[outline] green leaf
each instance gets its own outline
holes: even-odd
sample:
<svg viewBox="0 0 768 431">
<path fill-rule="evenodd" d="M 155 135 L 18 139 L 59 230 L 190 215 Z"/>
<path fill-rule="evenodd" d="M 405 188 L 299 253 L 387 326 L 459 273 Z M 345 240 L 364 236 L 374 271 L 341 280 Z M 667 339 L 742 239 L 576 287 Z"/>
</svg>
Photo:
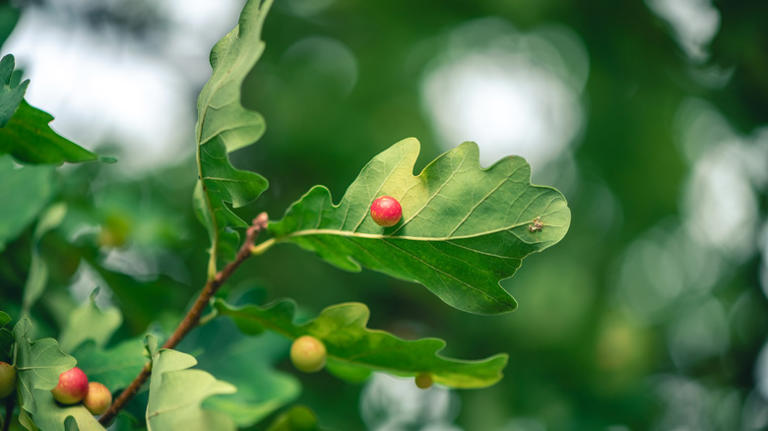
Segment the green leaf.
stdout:
<svg viewBox="0 0 768 431">
<path fill-rule="evenodd" d="M 410 138 L 399 142 L 370 161 L 351 185 L 338 205 L 333 204 L 330 191 L 322 186 L 316 186 L 290 207 L 282 220 L 269 224 L 276 242 L 291 242 L 316 253 L 328 262 L 346 270 L 359 271 L 362 265 L 398 278 L 419 282 L 451 306 L 468 312 L 490 314 L 513 311 L 517 302 L 499 285 L 499 281 L 512 276 L 520 266 L 523 258 L 557 243 L 568 232 L 570 212 L 563 196 L 553 188 L 530 185 L 530 167 L 521 157 L 506 157 L 485 170 L 478 163 L 478 148 L 475 143 L 467 142 L 435 159 L 416 177 L 413 172 L 420 145 L 416 139 Z M 383 194 L 399 199 L 404 215 L 400 223 L 390 228 L 381 227 L 371 219 L 369 212 L 372 201 Z M 536 220 L 542 223 L 542 229 L 530 229 Z"/>
<path fill-rule="evenodd" d="M 1 47 L 13 30 L 20 16 L 20 12 L 18 8 L 9 4 L 11 2 L 3 2 L 0 6 L 0 47 Z"/>
<path fill-rule="evenodd" d="M 40 251 L 40 241 L 45 234 L 59 225 L 66 214 L 66 205 L 63 203 L 57 203 L 48 208 L 41 217 L 35 229 L 33 236 L 33 242 L 31 256 L 29 273 L 25 284 L 23 298 L 23 310 L 27 312 L 43 293 L 48 279 L 48 267 Z"/>
<path fill-rule="evenodd" d="M 267 180 L 256 173 L 235 169 L 229 161 L 228 153 L 252 144 L 262 136 L 266 127 L 263 118 L 259 113 L 245 109 L 241 103 L 241 88 L 243 81 L 260 57 L 264 49 L 261 33 L 263 22 L 272 1 L 249 0 L 244 7 L 237 26 L 215 45 L 211 53 L 212 76 L 202 89 L 197 102 L 198 118 L 196 129 L 198 171 L 200 180 L 196 189 L 194 198 L 198 217 L 208 230 L 211 243 L 209 269 L 211 275 L 215 273 L 219 260 L 231 260 L 239 244 L 239 236 L 234 229 L 249 226 L 240 218 L 226 205 L 230 204 L 236 209 L 256 199 L 268 186 Z"/>
<path fill-rule="evenodd" d="M 64 162 L 81 162 L 97 160 L 98 156 L 61 136 L 51 129 L 48 124 L 53 120 L 53 116 L 44 111 L 30 106 L 26 101 L 22 101 L 15 113 L 4 127 L 0 128 L 0 154 L 9 153 L 17 160 L 23 163 L 38 164 L 60 164 Z"/>
<path fill-rule="evenodd" d="M 148 335 L 147 344 L 152 356 L 152 372 L 150 380 L 149 400 L 146 412 L 147 429 L 159 431 L 166 430 L 202 431 L 213 430 L 235 430 L 235 425 L 229 417 L 218 412 L 201 408 L 202 402 L 210 396 L 235 392 L 235 387 L 228 383 L 217 380 L 207 372 L 190 369 L 198 362 L 190 355 L 170 349 L 157 349 L 157 339 Z"/>
<path fill-rule="evenodd" d="M 95 303 L 95 297 L 98 293 L 98 288 L 91 293 L 89 299 L 71 313 L 67 322 L 60 335 L 59 340 L 62 349 L 66 351 L 72 351 L 82 343 L 87 340 L 93 340 L 98 347 L 103 347 L 117 328 L 122 324 L 122 316 L 119 310 L 115 307 L 111 307 L 105 310 L 100 310 Z"/>
<path fill-rule="evenodd" d="M 348 373 L 357 377 L 373 371 L 382 371 L 401 376 L 415 376 L 424 372 L 431 373 L 435 382 L 458 388 L 477 388 L 489 386 L 500 380 L 508 358 L 506 354 L 499 354 L 483 360 L 469 361 L 446 358 L 437 353 L 445 347 L 445 341 L 435 338 L 428 338 L 412 341 L 404 340 L 384 331 L 365 328 L 369 317 L 369 309 L 362 303 L 347 303 L 326 307 L 315 320 L 302 324 L 294 324 L 295 304 L 292 300 L 283 300 L 263 307 L 252 305 L 233 307 L 218 298 L 214 305 L 220 313 L 231 317 L 242 331 L 251 334 L 258 334 L 267 329 L 292 339 L 305 335 L 314 336 L 325 344 L 328 354 L 328 371 L 343 370 L 342 378 L 346 378 Z"/>
<path fill-rule="evenodd" d="M 190 351 L 204 349 L 197 357 L 199 368 L 209 372 L 221 379 L 232 382 L 238 388 L 236 393 L 211 397 L 204 403 L 204 407 L 216 410 L 226 414 L 233 419 L 238 427 L 248 427 L 255 424 L 281 407 L 295 400 L 300 395 L 301 385 L 294 376 L 275 369 L 273 364 L 287 356 L 289 346 L 287 340 L 275 334 L 269 333 L 259 337 L 244 336 L 229 319 L 216 319 L 196 329 L 185 341 L 184 349 Z"/>
<path fill-rule="evenodd" d="M 145 346 L 142 338 L 135 338 L 124 341 L 109 349 L 104 349 L 91 340 L 83 343 L 71 353 L 78 361 L 78 365 L 88 376 L 90 380 L 102 383 L 113 392 L 128 386 L 140 371 L 148 360 L 145 354 Z"/>
<path fill-rule="evenodd" d="M 69 417 L 74 417 L 80 430 L 104 430 L 88 411 L 81 405 L 69 407 L 61 407 L 54 401 L 50 391 L 57 385 L 59 374 L 75 366 L 76 362 L 74 358 L 62 352 L 55 339 L 45 338 L 31 341 L 32 324 L 27 317 L 23 317 L 14 328 L 14 334 L 16 342 L 16 365 L 18 373 L 18 382 L 21 407 L 23 411 L 20 420 L 28 429 L 39 429 L 44 431 L 65 429 L 64 421 Z"/>
<path fill-rule="evenodd" d="M 30 80 L 19 82 L 20 74 L 14 73 L 15 62 L 13 56 L 9 54 L 0 59 L 0 128 L 4 127 L 11 118 L 22 100 Z"/>
<path fill-rule="evenodd" d="M 8 210 L 0 210 L 0 252 L 4 249 L 5 244 L 19 235 L 24 228 L 41 212 L 52 194 L 53 168 L 46 166 L 17 166 L 10 156 L 0 155 L 0 195 L 3 200 L 3 208 Z"/>
<path fill-rule="evenodd" d="M 41 390 L 35 389 L 34 394 L 37 410 L 31 417 L 36 428 L 42 431 L 73 430 L 87 431 L 106 430 L 82 404 L 78 404 L 70 406 L 64 406 L 57 403 L 54 399 L 50 390 Z"/>
<path fill-rule="evenodd" d="M 313 431 L 318 429 L 318 420 L 313 411 L 306 406 L 298 405 L 279 415 L 270 425 L 267 429 L 267 431 Z"/>
</svg>

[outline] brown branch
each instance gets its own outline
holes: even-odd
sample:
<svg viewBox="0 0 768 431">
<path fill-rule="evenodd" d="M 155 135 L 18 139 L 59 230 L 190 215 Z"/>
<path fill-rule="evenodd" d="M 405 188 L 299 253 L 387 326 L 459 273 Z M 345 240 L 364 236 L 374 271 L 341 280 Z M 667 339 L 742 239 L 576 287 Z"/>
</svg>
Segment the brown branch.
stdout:
<svg viewBox="0 0 768 431">
<path fill-rule="evenodd" d="M 192 307 L 163 346 L 163 348 L 174 348 L 198 323 L 202 313 L 212 297 L 216 292 L 245 260 L 252 255 L 251 249 L 259 232 L 265 229 L 268 221 L 267 213 L 261 213 L 253 220 L 252 224 L 247 230 L 245 239 L 234 260 L 228 264 L 212 278 L 208 281 Z M 118 396 L 106 412 L 99 418 L 99 422 L 105 426 L 112 422 L 116 415 L 137 392 L 151 374 L 151 363 L 147 363 L 130 385 Z"/>
</svg>

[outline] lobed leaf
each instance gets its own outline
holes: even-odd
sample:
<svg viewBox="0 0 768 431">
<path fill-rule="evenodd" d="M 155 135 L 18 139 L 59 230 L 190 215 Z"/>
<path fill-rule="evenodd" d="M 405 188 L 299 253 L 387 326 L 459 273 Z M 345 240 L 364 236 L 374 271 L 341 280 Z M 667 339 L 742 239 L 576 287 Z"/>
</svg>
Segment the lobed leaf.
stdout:
<svg viewBox="0 0 768 431">
<path fill-rule="evenodd" d="M 401 279 L 419 282 L 451 306 L 469 312 L 484 314 L 508 312 L 516 308 L 516 301 L 500 286 L 499 281 L 512 276 L 520 266 L 523 258 L 553 245 L 562 239 L 569 227 L 570 213 L 564 197 L 554 188 L 530 185 L 530 166 L 521 157 L 506 157 L 487 169 L 480 168 L 476 143 L 467 142 L 435 159 L 417 176 L 412 175 L 421 144 L 411 137 L 397 143 L 371 160 L 348 189 L 338 205 L 333 204 L 329 189 L 323 186 L 315 186 L 288 209 L 283 219 L 268 225 L 275 242 L 291 242 L 316 253 L 326 261 L 342 269 L 357 272 L 364 266 Z M 370 204 L 383 194 L 397 198 L 403 209 L 402 221 L 389 229 L 378 225 L 369 216 Z"/>
<path fill-rule="evenodd" d="M 217 380 L 207 372 L 190 368 L 196 365 L 197 361 L 190 355 L 170 349 L 157 349 L 157 339 L 151 336 L 147 336 L 147 345 L 152 357 L 152 373 L 150 378 L 149 399 L 146 412 L 146 422 L 148 431 L 179 430 L 192 431 L 223 430 L 235 430 L 235 424 L 229 417 L 218 412 L 201 408 L 202 402 L 210 396 L 235 392 L 235 387 L 228 383 Z"/>
<path fill-rule="evenodd" d="M 295 303 L 290 300 L 282 300 L 266 306 L 247 305 L 242 307 L 234 307 L 217 298 L 214 305 L 220 314 L 230 316 L 242 331 L 251 334 L 258 334 L 265 330 L 270 330 L 292 339 L 305 335 L 312 335 L 324 343 L 328 353 L 328 370 L 340 377 L 357 380 L 373 371 L 382 371 L 402 376 L 415 376 L 424 372 L 431 373 L 435 382 L 458 388 L 477 388 L 489 386 L 500 380 L 508 358 L 507 354 L 500 354 L 481 360 L 471 361 L 446 358 L 437 353 L 445 347 L 445 341 L 435 338 L 427 338 L 410 341 L 399 338 L 385 331 L 368 329 L 369 309 L 362 303 L 346 303 L 327 307 L 312 321 L 302 324 L 294 323 Z"/>
<path fill-rule="evenodd" d="M 50 390 L 42 390 L 36 389 L 33 391 L 36 402 L 36 413 L 21 424 L 27 423 L 31 418 L 35 428 L 27 428 L 31 430 L 52 431 L 64 430 L 95 431 L 104 431 L 105 429 L 91 413 L 81 404 L 66 406 L 56 403 Z"/>
<path fill-rule="evenodd" d="M 18 387 L 21 411 L 20 421 L 28 430 L 65 430 L 65 420 L 72 416 L 80 430 L 100 430 L 104 429 L 82 405 L 73 406 L 64 408 L 55 403 L 50 392 L 58 383 L 59 374 L 75 366 L 76 362 L 74 358 L 62 352 L 55 339 L 45 338 L 31 341 L 32 325 L 28 317 L 24 317 L 14 326 L 14 334 L 16 350 L 16 366 L 18 374 Z"/>
<path fill-rule="evenodd" d="M 196 212 L 209 233 L 211 243 L 209 267 L 209 273 L 215 273 L 219 259 L 228 260 L 233 258 L 238 246 L 239 236 L 235 230 L 249 225 L 233 212 L 228 205 L 238 208 L 254 200 L 269 186 L 267 180 L 259 174 L 234 168 L 229 161 L 228 153 L 252 144 L 262 136 L 266 127 L 262 116 L 258 113 L 244 108 L 241 103 L 240 91 L 243 81 L 260 57 L 264 49 L 261 33 L 263 22 L 272 1 L 249 0 L 243 9 L 237 26 L 213 47 L 210 58 L 212 69 L 212 76 L 202 89 L 197 102 L 198 116 L 196 132 L 199 179 L 194 196 Z"/>
<path fill-rule="evenodd" d="M 33 164 L 52 164 L 57 165 L 66 162 L 74 163 L 97 160 L 98 156 L 61 136 L 51 129 L 48 124 L 53 120 L 53 116 L 28 104 L 26 101 L 22 101 L 15 113 L 4 127 L 0 128 L 0 154 L 11 154 L 18 162 Z"/>
<path fill-rule="evenodd" d="M 14 57 L 9 54 L 0 59 L 0 128 L 4 127 L 11 118 L 19 105 L 23 99 L 29 80 L 20 82 L 20 73 L 14 73 L 15 64 Z"/>
<path fill-rule="evenodd" d="M 233 384 L 238 389 L 235 393 L 210 397 L 205 402 L 203 406 L 226 414 L 233 419 L 238 427 L 250 427 L 298 397 L 301 391 L 301 385 L 293 375 L 275 369 L 274 364 L 288 354 L 288 341 L 274 333 L 259 337 L 252 337 L 242 334 L 230 320 L 216 319 L 200 327 L 187 337 L 180 349 L 188 351 L 203 350 L 196 356 L 199 368 Z"/>
</svg>

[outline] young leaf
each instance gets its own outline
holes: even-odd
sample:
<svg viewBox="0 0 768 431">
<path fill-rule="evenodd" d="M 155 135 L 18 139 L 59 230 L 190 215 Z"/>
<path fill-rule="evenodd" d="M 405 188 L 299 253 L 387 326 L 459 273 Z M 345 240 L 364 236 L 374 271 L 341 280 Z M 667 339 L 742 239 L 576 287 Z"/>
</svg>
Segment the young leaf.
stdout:
<svg viewBox="0 0 768 431">
<path fill-rule="evenodd" d="M 399 142 L 370 161 L 351 185 L 338 205 L 333 204 L 330 191 L 322 186 L 316 186 L 290 207 L 282 220 L 269 224 L 275 242 L 291 242 L 316 253 L 328 262 L 346 270 L 359 271 L 362 265 L 392 276 L 421 283 L 451 306 L 473 313 L 489 314 L 513 311 L 517 302 L 499 285 L 499 281 L 512 276 L 520 266 L 523 258 L 557 243 L 567 233 L 571 214 L 563 196 L 553 188 L 530 185 L 530 166 L 521 157 L 506 157 L 487 169 L 480 168 L 478 146 L 468 141 L 435 159 L 416 177 L 413 172 L 420 145 L 416 139 L 410 138 Z M 372 201 L 382 195 L 392 196 L 400 202 L 403 214 L 401 222 L 392 227 L 381 227 L 370 218 L 369 211 Z"/>
<path fill-rule="evenodd" d="M 381 371 L 402 376 L 415 376 L 421 373 L 430 373 L 434 381 L 450 387 L 463 388 L 477 388 L 489 386 L 500 380 L 508 358 L 507 354 L 499 354 L 482 360 L 470 361 L 445 358 L 437 353 L 445 347 L 445 341 L 435 338 L 426 338 L 412 341 L 404 340 L 384 331 L 368 329 L 369 309 L 362 303 L 347 303 L 330 306 L 323 310 L 317 318 L 305 324 L 294 324 L 295 304 L 292 300 L 283 300 L 263 307 L 252 305 L 233 307 L 218 298 L 214 305 L 220 313 L 231 317 L 244 333 L 257 334 L 267 329 L 292 339 L 308 334 L 322 341 L 327 349 L 329 370 L 343 378 L 351 377 L 356 380 L 373 371 Z"/>
<path fill-rule="evenodd" d="M 62 349 L 68 351 L 72 351 L 82 343 L 87 340 L 93 340 L 98 347 L 103 347 L 117 328 L 122 324 L 122 315 L 118 309 L 114 307 L 103 310 L 99 309 L 95 303 L 95 297 L 98 293 L 98 288 L 93 290 L 89 298 L 80 306 L 69 314 L 69 318 L 60 335 L 59 342 Z"/>
<path fill-rule="evenodd" d="M 236 392 L 235 387 L 225 382 L 217 380 L 210 374 L 200 370 L 189 370 L 198 362 L 190 355 L 170 349 L 157 349 L 157 339 L 151 336 L 147 336 L 147 345 L 152 357 L 152 372 L 150 380 L 149 398 L 146 414 L 147 429 L 151 431 L 174 430 L 197 431 L 218 430 L 235 430 L 235 425 L 230 418 L 218 412 L 201 408 L 201 403 L 209 396 Z"/>
<path fill-rule="evenodd" d="M 23 411 L 19 421 L 29 430 L 63 430 L 65 420 L 70 416 L 74 417 L 80 430 L 104 430 L 88 411 L 81 405 L 63 408 L 56 404 L 50 391 L 57 385 L 59 374 L 75 366 L 76 362 L 74 358 L 62 352 L 55 340 L 50 337 L 31 341 L 32 324 L 27 317 L 23 317 L 14 328 L 14 335 L 16 343 L 16 365 L 18 373 L 18 384 L 20 400 L 20 405 Z"/>
<path fill-rule="evenodd" d="M 235 169 L 229 161 L 228 153 L 252 144 L 262 136 L 266 127 L 263 118 L 259 113 L 245 109 L 241 103 L 240 90 L 244 79 L 260 57 L 264 49 L 264 43 L 261 39 L 261 31 L 264 19 L 271 4 L 271 0 L 249 0 L 243 8 L 238 25 L 215 45 L 211 53 L 212 76 L 202 89 L 197 102 L 198 116 L 196 132 L 199 179 L 194 197 L 197 214 L 208 231 L 211 242 L 209 273 L 214 274 L 219 259 L 232 259 L 238 246 L 239 236 L 233 228 L 248 227 L 246 223 L 231 211 L 227 204 L 231 204 L 236 209 L 256 199 L 268 186 L 267 180 L 256 173 Z"/>
<path fill-rule="evenodd" d="M 83 343 L 71 353 L 78 361 L 78 365 L 88 376 L 90 380 L 102 383 L 113 392 L 128 386 L 142 369 L 148 359 L 144 354 L 145 350 L 143 338 L 134 338 L 122 342 L 111 348 L 104 349 L 91 340 Z"/>
<path fill-rule="evenodd" d="M 0 59 L 0 128 L 5 126 L 12 116 L 23 99 L 29 80 L 23 82 L 19 82 L 20 74 L 14 72 L 15 62 L 13 56 L 9 54 Z"/>
<path fill-rule="evenodd" d="M 3 198 L 3 206 L 4 210 L 0 211 L 0 252 L 4 249 L 5 244 L 16 237 L 28 224 L 32 222 L 43 209 L 52 194 L 53 168 L 46 166 L 16 166 L 10 156 L 0 155 L 0 194 Z"/>
</svg>

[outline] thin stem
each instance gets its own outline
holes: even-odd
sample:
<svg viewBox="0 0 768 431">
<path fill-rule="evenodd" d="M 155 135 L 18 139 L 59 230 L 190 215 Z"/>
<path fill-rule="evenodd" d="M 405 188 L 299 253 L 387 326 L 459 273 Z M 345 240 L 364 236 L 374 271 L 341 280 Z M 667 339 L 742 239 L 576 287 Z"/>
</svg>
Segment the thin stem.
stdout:
<svg viewBox="0 0 768 431">
<path fill-rule="evenodd" d="M 266 228 L 268 220 L 267 213 L 261 213 L 253 221 L 246 233 L 246 237 L 234 260 L 228 264 L 212 278 L 207 282 L 197 299 L 184 318 L 163 346 L 169 349 L 173 348 L 199 323 L 200 317 L 207 304 L 216 292 L 245 260 L 252 255 L 251 249 L 260 231 Z M 99 422 L 105 426 L 112 422 L 116 415 L 125 405 L 135 395 L 151 373 L 151 363 L 147 363 L 130 385 L 118 396 L 108 410 L 99 418 Z"/>
<path fill-rule="evenodd" d="M 3 423 L 2 431 L 9 431 L 14 409 L 14 405 L 16 398 L 14 395 L 8 397 L 5 404 L 5 415 Z"/>
</svg>

